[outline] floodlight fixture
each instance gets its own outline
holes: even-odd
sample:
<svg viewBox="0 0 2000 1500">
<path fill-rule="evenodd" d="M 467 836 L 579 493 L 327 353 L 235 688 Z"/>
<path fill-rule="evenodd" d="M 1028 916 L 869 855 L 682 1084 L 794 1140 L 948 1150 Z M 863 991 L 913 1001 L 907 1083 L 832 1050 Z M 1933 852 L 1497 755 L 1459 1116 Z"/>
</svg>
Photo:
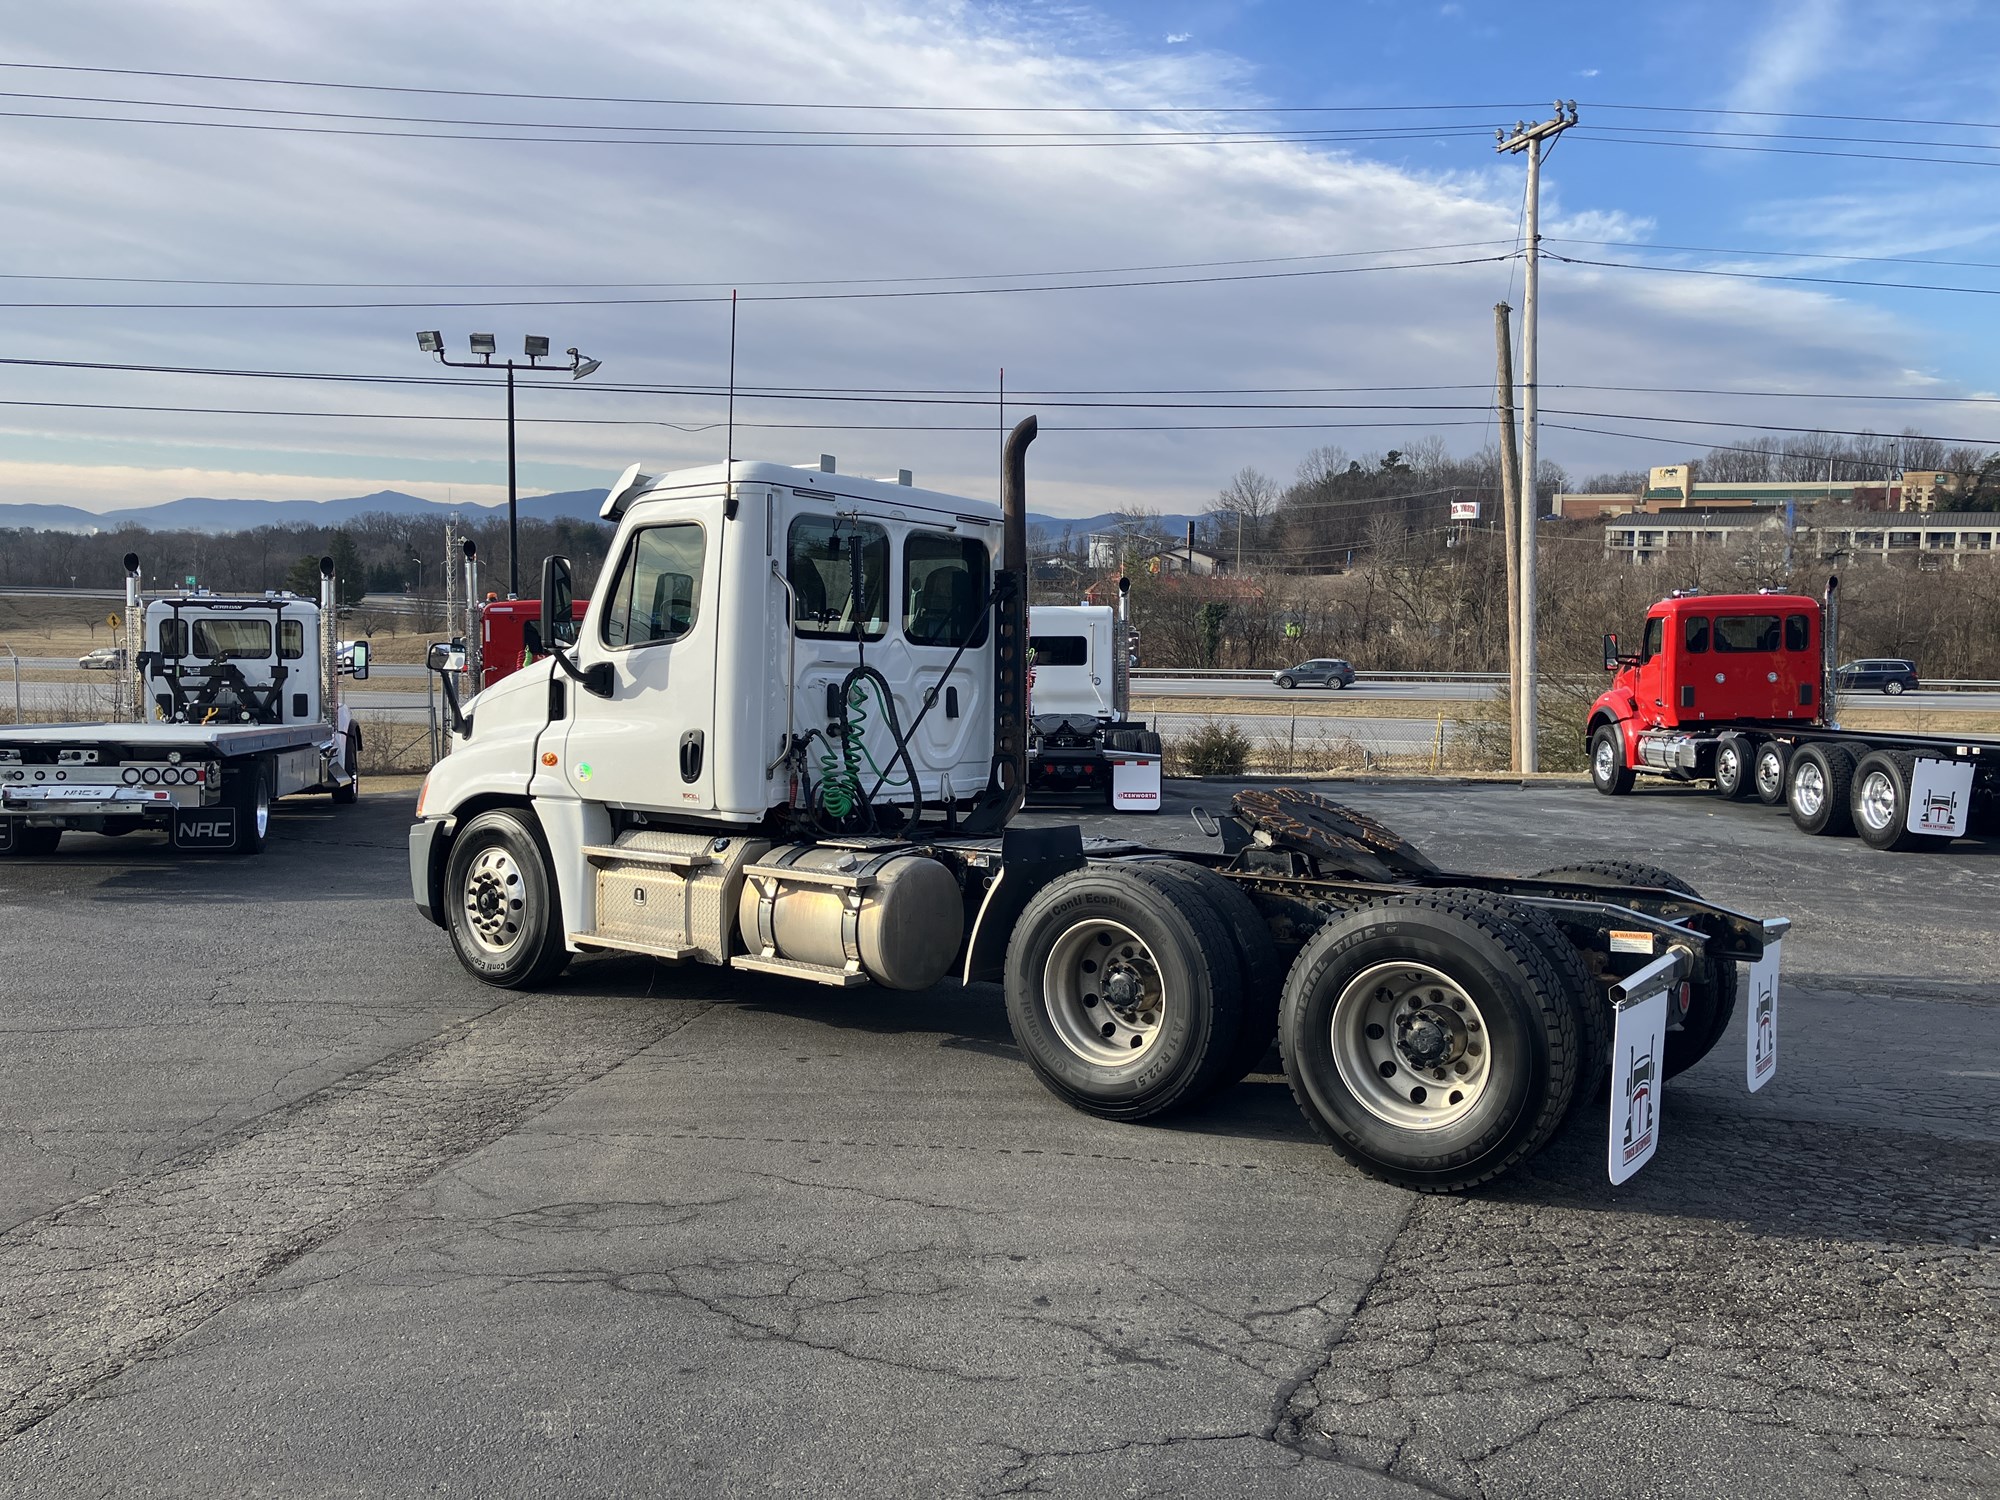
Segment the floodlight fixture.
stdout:
<svg viewBox="0 0 2000 1500">
<path fill-rule="evenodd" d="M 588 376 L 601 368 L 601 361 L 581 355 L 577 347 L 571 347 L 566 350 L 572 361 L 571 370 L 573 380 L 579 380 Z"/>
<path fill-rule="evenodd" d="M 473 354 L 490 357 L 497 352 L 497 337 L 491 333 L 474 333 L 470 335 L 470 349 Z"/>
<path fill-rule="evenodd" d="M 432 331 L 421 331 L 416 335 L 420 351 L 431 354 L 442 354 L 444 346 L 440 331 Z"/>
<path fill-rule="evenodd" d="M 547 336 L 527 335 L 524 341 L 524 353 L 531 360 L 549 356 L 550 348 L 550 340 Z"/>
</svg>

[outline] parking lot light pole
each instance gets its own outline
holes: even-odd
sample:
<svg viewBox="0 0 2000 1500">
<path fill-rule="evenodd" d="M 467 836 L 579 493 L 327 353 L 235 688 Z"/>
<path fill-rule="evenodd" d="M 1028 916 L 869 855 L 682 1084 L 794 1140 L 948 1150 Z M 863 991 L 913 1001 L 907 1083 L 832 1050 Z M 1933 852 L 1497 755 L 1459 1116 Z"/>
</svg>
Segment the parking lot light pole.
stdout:
<svg viewBox="0 0 2000 1500">
<path fill-rule="evenodd" d="M 506 404 L 509 547 L 509 598 L 519 598 L 516 431 L 515 416 L 515 376 L 516 368 L 566 370 L 574 381 L 596 372 L 602 362 L 582 355 L 576 347 L 568 347 L 569 365 L 542 367 L 538 361 L 550 355 L 550 340 L 547 336 L 527 335 L 524 341 L 525 365 L 510 358 L 496 366 L 497 339 L 493 333 L 472 333 L 469 338 L 470 351 L 478 360 L 454 361 L 447 356 L 440 331 L 422 331 L 416 334 L 420 350 L 435 356 L 441 364 L 456 368 L 486 369 L 504 368 L 506 375 Z"/>
</svg>

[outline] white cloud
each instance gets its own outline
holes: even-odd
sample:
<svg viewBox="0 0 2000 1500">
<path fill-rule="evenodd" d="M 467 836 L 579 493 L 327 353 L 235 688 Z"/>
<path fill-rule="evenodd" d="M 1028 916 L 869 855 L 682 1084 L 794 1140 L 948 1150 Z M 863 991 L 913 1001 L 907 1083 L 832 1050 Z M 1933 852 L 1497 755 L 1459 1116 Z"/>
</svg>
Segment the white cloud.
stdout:
<svg viewBox="0 0 2000 1500">
<path fill-rule="evenodd" d="M 1793 101 L 1795 94 L 1823 71 L 1840 60 L 1839 42 L 1843 17 L 1843 0 L 1792 0 L 1763 32 L 1746 45 L 1747 65 L 1730 93 L 1731 108 L 1769 111 L 1786 109 Z"/>
<path fill-rule="evenodd" d="M 1191 40 L 1192 34 L 1185 32 L 1171 33 L 1164 38 L 1168 45 L 1177 45 Z"/>
<path fill-rule="evenodd" d="M 1513 164 L 1442 175 L 1290 145 L 962 151 L 502 145 L 18 122 L 18 148 L 0 157 L 10 271 L 363 282 L 714 282 L 765 297 L 769 280 L 1179 264 L 1513 238 L 1521 183 Z M 148 8 L 77 0 L 16 17 L 14 55 L 140 66 L 601 95 L 1097 107 L 1252 94 L 1245 64 L 1194 49 L 1126 56 L 1072 43 L 1091 18 L 1048 9 L 1026 34 L 983 5 L 781 0 L 731 8 L 604 0 L 589 28 L 538 0 L 410 6 L 390 0 L 305 0 L 245 17 L 238 0 L 181 0 Z M 1421 385 L 1490 378 L 1491 311 L 1514 267 L 1480 266 L 981 298 L 744 302 L 737 373 L 744 386 L 938 387 L 985 393 L 1004 364 L 1015 415 L 1025 389 Z M 483 416 L 485 424 L 0 408 L 0 499 L 115 506 L 195 493 L 339 496 L 385 487 L 494 497 L 504 477 L 496 390 L 471 375 L 446 388 L 323 385 L 0 369 L 0 399 Z M 522 426 L 524 489 L 600 484 L 636 458 L 651 468 L 720 458 L 722 401 L 691 395 L 615 394 L 609 384 L 719 382 L 728 354 L 725 305 L 661 302 L 529 309 L 383 307 L 340 312 L 11 312 L 8 353 L 34 357 L 428 375 L 413 330 L 543 332 L 605 359 L 594 381 L 523 389 L 522 416 L 620 418 L 643 426 Z M 1546 376 L 1649 363 L 1649 384 L 1701 384 L 1718 362 L 1770 384 L 1834 365 L 1860 383 L 1892 378 L 1895 325 L 1827 296 L 1550 267 L 1542 333 Z M 1245 463 L 1286 474 L 1310 446 L 1389 447 L 1429 420 L 1454 447 L 1474 448 L 1488 431 L 1476 388 L 1465 413 L 1090 411 L 1041 401 L 1034 506 L 1079 515 L 1120 503 L 1197 507 Z M 742 399 L 736 452 L 793 462 L 832 450 L 849 471 L 915 469 L 921 483 L 991 494 L 998 452 L 995 406 L 820 405 Z M 555 122 L 684 121 L 686 111 L 336 94 L 298 107 Z M 1648 221 L 1554 202 L 1548 223 L 1578 238 L 1645 238 Z M 1110 432 L 1079 429 L 1173 423 L 1315 420 L 1357 426 L 1261 431 Z M 1568 434 L 1544 445 L 1576 466 L 1623 466 L 1632 450 Z M 977 116 L 871 117 L 872 129 L 975 129 Z M 1133 118 L 1054 114 L 1034 128 L 1138 129 Z M 932 432 L 762 428 L 757 423 L 933 424 Z M 171 97 L 271 103 L 272 91 L 189 86 Z M 162 289 L 94 287 L 68 301 L 162 300 Z M 736 114 L 738 127 L 829 122 L 766 110 Z M 397 304 L 425 294 L 380 291 L 354 299 Z"/>
<path fill-rule="evenodd" d="M 1594 78 L 1599 76 L 1600 70 L 1596 68 L 1579 69 L 1577 76 L 1585 78 Z"/>
</svg>

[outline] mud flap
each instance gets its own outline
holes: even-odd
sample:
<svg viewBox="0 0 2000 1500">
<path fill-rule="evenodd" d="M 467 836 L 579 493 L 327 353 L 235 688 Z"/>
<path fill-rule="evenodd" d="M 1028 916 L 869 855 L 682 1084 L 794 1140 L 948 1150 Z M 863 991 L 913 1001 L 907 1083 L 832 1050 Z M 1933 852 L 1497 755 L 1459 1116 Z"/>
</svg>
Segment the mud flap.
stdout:
<svg viewBox="0 0 2000 1500">
<path fill-rule="evenodd" d="M 175 809 L 171 839 L 174 849 L 192 852 L 229 852 L 235 848 L 237 839 L 237 809 L 228 804 L 199 809 Z"/>
<path fill-rule="evenodd" d="M 1750 1010 L 1746 1031 L 1746 1082 L 1749 1091 L 1754 1093 L 1775 1076 L 1778 1057 L 1777 1024 L 1778 983 L 1782 942 L 1771 942 L 1750 970 L 1747 994 Z"/>
<path fill-rule="evenodd" d="M 1680 958 L 1670 954 L 1654 961 L 1616 985 L 1611 992 L 1617 1013 L 1613 1038 L 1607 1162 L 1610 1182 L 1619 1185 L 1633 1176 L 1656 1154 L 1661 1132 L 1660 1099 L 1670 992 L 1677 992 L 1683 970 Z"/>
</svg>

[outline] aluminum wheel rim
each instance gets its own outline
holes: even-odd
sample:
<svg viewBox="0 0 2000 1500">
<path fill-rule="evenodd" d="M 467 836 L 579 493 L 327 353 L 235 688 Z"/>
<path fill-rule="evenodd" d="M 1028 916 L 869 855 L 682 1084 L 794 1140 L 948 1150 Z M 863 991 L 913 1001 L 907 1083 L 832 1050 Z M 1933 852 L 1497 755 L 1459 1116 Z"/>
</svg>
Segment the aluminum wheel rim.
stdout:
<svg viewBox="0 0 2000 1500">
<path fill-rule="evenodd" d="M 1802 815 L 1812 818 L 1821 808 L 1825 799 L 1825 783 L 1823 774 L 1817 764 L 1807 761 L 1799 766 L 1794 776 L 1793 787 L 1793 796 L 1795 804 Z"/>
<path fill-rule="evenodd" d="M 1482 1012 L 1467 990 L 1438 969 L 1421 963 L 1396 962 L 1374 965 L 1351 979 L 1333 1006 L 1330 1027 L 1331 1050 L 1337 1070 L 1348 1091 L 1373 1115 L 1396 1128 L 1433 1132 L 1457 1124 L 1479 1104 L 1491 1077 L 1489 1034 Z"/>
<path fill-rule="evenodd" d="M 1734 746 L 1725 746 L 1717 752 L 1717 779 L 1727 784 L 1739 783 L 1741 774 L 1740 753 Z"/>
<path fill-rule="evenodd" d="M 1775 752 L 1759 754 L 1756 763 L 1756 780 L 1759 791 L 1767 795 L 1775 795 L 1781 786 L 1783 770 L 1782 762 Z"/>
<path fill-rule="evenodd" d="M 1891 827 L 1896 815 L 1899 798 L 1895 782 L 1885 770 L 1874 769 L 1863 779 L 1856 809 L 1863 822 L 1872 830 L 1881 831 Z"/>
<path fill-rule="evenodd" d="M 1069 928 L 1057 939 L 1045 967 L 1043 989 L 1045 1010 L 1060 1041 L 1074 1054 L 1095 1066 L 1121 1066 L 1148 1055 L 1159 1039 L 1167 1000 L 1157 961 L 1143 940 L 1127 926 L 1110 920 L 1092 919 Z"/>
<path fill-rule="evenodd" d="M 519 867 L 506 849 L 495 845 L 478 852 L 467 871 L 462 894 L 467 930 L 476 945 L 494 955 L 506 954 L 521 938 L 525 905 L 525 890 Z"/>
<path fill-rule="evenodd" d="M 1609 739 L 1601 739 L 1597 745 L 1594 756 L 1595 772 L 1599 780 L 1608 783 L 1615 775 L 1615 747 Z"/>
</svg>

